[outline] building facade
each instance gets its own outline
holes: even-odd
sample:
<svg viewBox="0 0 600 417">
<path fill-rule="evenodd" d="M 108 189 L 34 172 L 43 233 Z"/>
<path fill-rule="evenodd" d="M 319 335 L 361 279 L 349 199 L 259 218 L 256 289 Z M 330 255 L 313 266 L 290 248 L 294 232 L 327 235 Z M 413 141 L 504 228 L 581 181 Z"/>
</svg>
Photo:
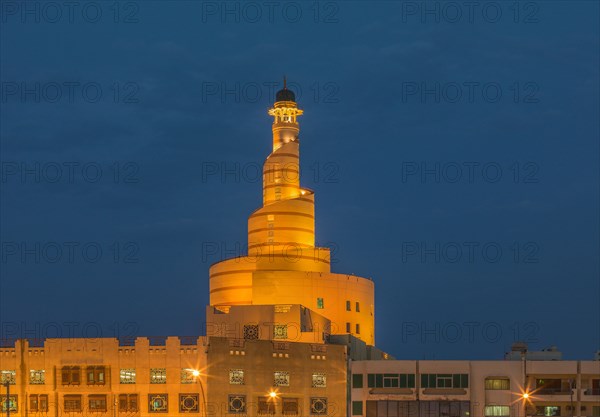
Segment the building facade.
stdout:
<svg viewBox="0 0 600 417">
<path fill-rule="evenodd" d="M 350 415 L 368 417 L 494 417 L 541 416 L 549 417 L 568 416 L 600 416 L 600 361 L 526 360 L 473 361 L 355 361 L 351 363 Z"/>
</svg>

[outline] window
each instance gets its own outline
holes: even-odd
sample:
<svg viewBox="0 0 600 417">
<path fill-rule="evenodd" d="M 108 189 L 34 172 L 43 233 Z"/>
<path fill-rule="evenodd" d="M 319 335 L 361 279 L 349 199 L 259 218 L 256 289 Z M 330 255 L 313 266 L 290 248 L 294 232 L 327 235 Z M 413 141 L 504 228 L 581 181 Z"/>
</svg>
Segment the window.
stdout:
<svg viewBox="0 0 600 417">
<path fill-rule="evenodd" d="M 106 395 L 90 395 L 88 398 L 89 403 L 88 403 L 90 412 L 91 411 L 102 412 L 107 412 Z"/>
<path fill-rule="evenodd" d="M 475 413 L 471 413 L 469 401 L 421 401 L 415 403 L 414 407 L 420 417 L 468 417 Z M 403 412 L 402 405 L 399 411 Z M 412 411 L 410 404 L 409 406 L 409 411 Z M 388 404 L 392 403 L 391 400 Z M 367 410 L 369 408 L 367 404 Z"/>
<path fill-rule="evenodd" d="M 259 397 L 258 400 L 258 415 L 274 415 L 275 413 L 275 401 L 270 398 L 266 397 Z"/>
<path fill-rule="evenodd" d="M 357 323 L 355 326 L 356 334 L 360 334 L 360 324 Z"/>
<path fill-rule="evenodd" d="M 274 372 L 274 386 L 289 386 L 290 382 L 290 379 L 289 372 L 283 371 L 278 371 Z"/>
<path fill-rule="evenodd" d="M 421 374 L 421 388 L 468 388 L 468 374 Z"/>
<path fill-rule="evenodd" d="M 166 384 L 166 369 L 164 368 L 151 368 L 150 371 L 150 383 L 153 384 Z"/>
<path fill-rule="evenodd" d="M 356 312 L 360 312 L 360 306 L 359 302 L 356 302 L 355 305 L 355 310 Z"/>
<path fill-rule="evenodd" d="M 86 372 L 87 374 L 87 385 L 105 385 L 105 366 L 91 366 L 87 368 Z"/>
<path fill-rule="evenodd" d="M 240 369 L 230 369 L 229 372 L 229 382 L 230 384 L 239 385 L 243 385 L 244 383 L 244 371 Z"/>
<path fill-rule="evenodd" d="M 33 385 L 41 385 L 45 384 L 45 370 L 30 370 L 30 379 L 29 383 Z"/>
<path fill-rule="evenodd" d="M 452 388 L 452 382 L 453 382 L 451 374 L 438 374 L 436 377 L 436 387 L 439 388 Z"/>
<path fill-rule="evenodd" d="M 352 301 L 348 300 L 346 302 L 346 311 L 351 311 L 351 302 Z"/>
<path fill-rule="evenodd" d="M 415 374 L 368 374 L 368 388 L 415 388 Z"/>
<path fill-rule="evenodd" d="M 510 380 L 507 378 L 486 378 L 485 383 L 485 389 L 488 390 L 510 390 Z"/>
<path fill-rule="evenodd" d="M 246 413 L 246 395 L 238 395 L 234 394 L 228 396 L 228 412 L 234 414 L 242 413 Z"/>
<path fill-rule="evenodd" d="M 536 393 L 541 395 L 550 394 L 554 394 L 562 392 L 566 393 L 571 390 L 566 386 L 564 392 L 562 389 L 562 379 L 536 379 Z"/>
<path fill-rule="evenodd" d="M 299 411 L 298 403 L 298 399 L 296 398 L 282 398 L 282 407 L 283 415 L 298 415 L 298 409 Z"/>
<path fill-rule="evenodd" d="M 82 408 L 81 395 L 64 395 L 64 411 L 71 412 L 77 412 L 82 411 Z"/>
<path fill-rule="evenodd" d="M 80 385 L 80 366 L 64 366 L 62 369 L 62 385 Z"/>
<path fill-rule="evenodd" d="M 310 414 L 313 415 L 326 415 L 327 413 L 327 398 L 311 398 L 310 403 Z"/>
<path fill-rule="evenodd" d="M 180 383 L 183 384 L 190 384 L 195 383 L 196 380 L 192 370 L 186 368 L 182 369 L 181 368 L 180 379 Z"/>
<path fill-rule="evenodd" d="M 363 374 L 353 374 L 352 377 L 352 387 L 355 388 L 363 388 Z"/>
<path fill-rule="evenodd" d="M 324 373 L 313 373 L 312 376 L 312 387 L 315 388 L 325 388 L 326 386 L 326 374 Z"/>
<path fill-rule="evenodd" d="M 244 339 L 249 340 L 257 340 L 259 337 L 259 326 L 257 325 L 244 325 Z"/>
<path fill-rule="evenodd" d="M 118 398 L 119 404 L 119 412 L 138 412 L 138 394 L 120 394 Z"/>
<path fill-rule="evenodd" d="M 168 413 L 168 394 L 148 394 L 148 411 L 152 413 Z"/>
<path fill-rule="evenodd" d="M 12 412 L 17 412 L 18 410 L 18 396 L 16 395 L 10 395 L 7 402 L 7 398 L 5 394 L 1 396 L 0 395 L 1 400 L 2 410 L 3 414 L 10 410 Z"/>
<path fill-rule="evenodd" d="M 351 325 L 348 321 L 346 324 L 346 333 L 350 333 L 351 331 Z"/>
<path fill-rule="evenodd" d="M 120 384 L 135 384 L 136 382 L 136 370 L 133 368 L 123 368 L 125 369 L 120 369 Z"/>
<path fill-rule="evenodd" d="M 324 309 L 324 299 L 322 298 L 317 298 L 317 309 Z"/>
<path fill-rule="evenodd" d="M 30 411 L 41 412 L 47 412 L 48 410 L 48 396 L 44 394 L 45 395 L 41 395 L 33 394 L 35 395 L 30 395 L 29 408 Z"/>
<path fill-rule="evenodd" d="M 8 383 L 12 385 L 16 384 L 16 371 L 14 370 L 3 370 L 1 371 L 0 372 L 0 384 L 4 384 Z"/>
<path fill-rule="evenodd" d="M 561 407 L 559 406 L 536 406 L 536 414 L 534 415 L 540 416 L 544 416 L 548 417 L 559 416 L 561 415 Z"/>
<path fill-rule="evenodd" d="M 363 411 L 363 402 L 361 401 L 353 401 L 352 404 L 352 415 L 362 415 Z"/>
<path fill-rule="evenodd" d="M 509 406 L 499 405 L 487 405 L 489 406 L 485 406 L 484 412 L 484 416 L 487 417 L 506 417 L 510 416 L 510 408 Z"/>
<path fill-rule="evenodd" d="M 287 325 L 275 324 L 274 327 L 274 331 L 273 338 L 276 339 L 287 339 L 288 335 L 287 330 Z"/>
<path fill-rule="evenodd" d="M 179 411 L 182 413 L 199 413 L 199 395 L 194 393 L 195 394 L 179 394 Z"/>
</svg>

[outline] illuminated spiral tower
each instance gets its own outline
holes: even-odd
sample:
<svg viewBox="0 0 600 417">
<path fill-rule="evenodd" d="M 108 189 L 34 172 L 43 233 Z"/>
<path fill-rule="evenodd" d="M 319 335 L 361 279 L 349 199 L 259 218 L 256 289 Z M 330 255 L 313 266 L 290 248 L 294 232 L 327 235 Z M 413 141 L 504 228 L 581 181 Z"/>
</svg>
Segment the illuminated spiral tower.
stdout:
<svg viewBox="0 0 600 417">
<path fill-rule="evenodd" d="M 330 319 L 332 323 L 332 334 L 350 333 L 374 346 L 374 284 L 370 279 L 330 272 L 330 252 L 328 248 L 315 247 L 314 191 L 300 187 L 299 150 L 299 129 L 298 117 L 304 113 L 297 105 L 294 93 L 288 89 L 284 78 L 284 88 L 277 92 L 274 106 L 268 111 L 273 118 L 273 150 L 263 165 L 263 206 L 252 213 L 248 220 L 248 255 L 229 259 L 213 264 L 210 268 L 210 306 L 222 309 L 235 305 L 301 304 Z"/>
</svg>

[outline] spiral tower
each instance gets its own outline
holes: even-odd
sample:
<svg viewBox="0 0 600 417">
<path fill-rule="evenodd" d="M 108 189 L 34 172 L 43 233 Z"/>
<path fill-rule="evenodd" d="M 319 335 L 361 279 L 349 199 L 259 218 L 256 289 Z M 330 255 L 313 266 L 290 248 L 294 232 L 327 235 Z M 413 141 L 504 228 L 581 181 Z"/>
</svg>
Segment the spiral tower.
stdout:
<svg viewBox="0 0 600 417">
<path fill-rule="evenodd" d="M 331 273 L 329 248 L 315 247 L 315 230 L 314 191 L 300 186 L 299 141 L 299 118 L 303 113 L 296 102 L 294 93 L 288 89 L 284 77 L 284 88 L 277 92 L 274 106 L 267 112 L 272 118 L 273 149 L 263 165 L 263 206 L 254 211 L 248 218 L 248 256 L 231 258 L 213 264 L 210 268 L 210 306 L 225 310 L 232 305 L 255 305 L 300 304 L 311 309 L 328 318 L 332 323 L 331 334 L 351 334 L 374 346 L 374 284 L 370 279 L 349 275 Z"/>
</svg>

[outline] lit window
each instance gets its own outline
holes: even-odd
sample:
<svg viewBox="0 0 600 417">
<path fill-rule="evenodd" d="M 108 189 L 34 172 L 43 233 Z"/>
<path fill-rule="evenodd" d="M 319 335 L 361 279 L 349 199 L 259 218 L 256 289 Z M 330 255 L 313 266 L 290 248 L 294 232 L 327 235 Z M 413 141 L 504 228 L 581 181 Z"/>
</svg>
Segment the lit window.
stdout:
<svg viewBox="0 0 600 417">
<path fill-rule="evenodd" d="M 267 220 L 270 222 L 274 221 L 274 218 L 275 216 L 271 214 L 267 215 Z"/>
<path fill-rule="evenodd" d="M 166 382 L 166 369 L 164 368 L 151 368 L 150 371 L 150 383 L 153 384 L 165 384 Z"/>
<path fill-rule="evenodd" d="M 484 416 L 487 417 L 506 417 L 510 416 L 510 408 L 509 406 L 501 405 L 488 405 L 490 406 L 485 406 L 484 412 Z"/>
<path fill-rule="evenodd" d="M 290 377 L 289 372 L 281 371 L 278 371 L 274 372 L 274 386 L 289 386 L 290 382 Z"/>
<path fill-rule="evenodd" d="M 2 412 L 5 413 L 10 410 L 12 412 L 17 412 L 18 410 L 18 400 L 17 395 L 10 395 L 7 402 L 7 398 L 6 395 L 2 395 L 4 396 L 0 396 L 0 397 Z"/>
<path fill-rule="evenodd" d="M 244 371 L 240 369 L 232 369 L 230 370 L 229 371 L 229 383 L 232 384 L 239 385 L 243 385 L 244 383 Z"/>
<path fill-rule="evenodd" d="M 35 385 L 41 385 L 45 384 L 45 370 L 30 370 L 30 384 Z"/>
<path fill-rule="evenodd" d="M 0 383 L 3 384 L 8 384 L 6 383 L 13 385 L 16 383 L 16 371 L 14 370 L 2 370 L 0 373 Z"/>
<path fill-rule="evenodd" d="M 561 407 L 559 406 L 536 406 L 536 411 L 535 415 L 540 416 L 552 417 L 561 415 Z"/>
<path fill-rule="evenodd" d="M 488 390 L 509 390 L 510 388 L 510 380 L 507 378 L 487 378 L 485 381 L 485 389 Z"/>
<path fill-rule="evenodd" d="M 287 325 L 276 325 L 278 324 L 274 325 L 274 331 L 273 338 L 276 339 L 287 339 L 288 335 L 287 330 Z"/>
<path fill-rule="evenodd" d="M 324 309 L 324 299 L 322 298 L 317 298 L 317 308 L 320 309 Z"/>
<path fill-rule="evenodd" d="M 120 369 L 120 383 L 123 384 L 135 384 L 136 382 L 136 370 L 133 368 L 123 368 L 125 369 Z"/>
<path fill-rule="evenodd" d="M 87 385 L 101 385 L 105 384 L 105 366 L 91 366 L 86 368 L 87 376 Z"/>
<path fill-rule="evenodd" d="M 148 411 L 152 413 L 168 413 L 168 394 L 148 394 Z"/>
<path fill-rule="evenodd" d="M 315 388 L 325 388 L 326 386 L 326 374 L 324 373 L 313 373 L 312 376 L 312 387 Z"/>
<path fill-rule="evenodd" d="M 181 369 L 180 379 L 180 383 L 183 384 L 191 384 L 195 382 L 195 377 L 192 370 L 187 369 L 183 368 L 185 369 Z"/>
</svg>

